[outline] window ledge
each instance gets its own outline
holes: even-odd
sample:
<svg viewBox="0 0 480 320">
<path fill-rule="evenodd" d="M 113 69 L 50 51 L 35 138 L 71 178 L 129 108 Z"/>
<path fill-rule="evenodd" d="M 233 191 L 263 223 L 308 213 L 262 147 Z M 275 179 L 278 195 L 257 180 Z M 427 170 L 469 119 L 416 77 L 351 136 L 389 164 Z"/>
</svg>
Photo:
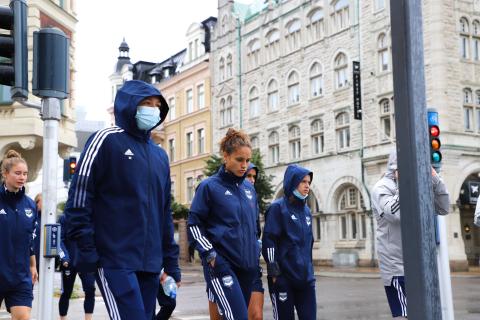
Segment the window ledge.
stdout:
<svg viewBox="0 0 480 320">
<path fill-rule="evenodd" d="M 324 95 L 322 94 L 320 95 L 314 96 L 309 98 L 309 101 L 312 101 L 319 100 L 319 99 L 324 97 Z"/>
<path fill-rule="evenodd" d="M 363 249 L 366 247 L 365 242 L 366 242 L 364 239 L 360 240 L 353 240 L 341 239 L 335 242 L 335 248 L 338 249 Z"/>
<path fill-rule="evenodd" d="M 296 102 L 296 103 L 288 105 L 288 108 L 293 107 L 300 105 L 300 102 Z"/>
<path fill-rule="evenodd" d="M 334 91 L 335 94 L 344 92 L 345 91 L 349 90 L 351 86 L 350 83 L 347 83 L 344 87 L 338 88 L 337 87 Z"/>
</svg>

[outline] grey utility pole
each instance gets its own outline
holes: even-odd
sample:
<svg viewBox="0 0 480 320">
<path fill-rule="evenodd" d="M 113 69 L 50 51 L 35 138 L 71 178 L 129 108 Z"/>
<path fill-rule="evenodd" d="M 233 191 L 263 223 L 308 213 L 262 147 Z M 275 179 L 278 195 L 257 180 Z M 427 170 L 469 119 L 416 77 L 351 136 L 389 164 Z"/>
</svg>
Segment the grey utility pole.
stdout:
<svg viewBox="0 0 480 320">
<path fill-rule="evenodd" d="M 422 0 L 390 0 L 392 44 L 395 113 L 398 160 L 403 254 L 407 297 L 408 318 L 415 320 L 437 320 L 442 319 L 440 301 L 434 226 L 434 212 L 428 137 L 424 71 L 424 61 L 422 19 Z"/>
</svg>

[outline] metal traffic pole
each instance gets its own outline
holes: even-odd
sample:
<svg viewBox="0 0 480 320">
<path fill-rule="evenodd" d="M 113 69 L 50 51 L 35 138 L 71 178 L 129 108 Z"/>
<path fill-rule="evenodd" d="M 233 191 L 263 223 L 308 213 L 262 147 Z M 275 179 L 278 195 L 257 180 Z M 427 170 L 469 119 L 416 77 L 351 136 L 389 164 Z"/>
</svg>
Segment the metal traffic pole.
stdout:
<svg viewBox="0 0 480 320">
<path fill-rule="evenodd" d="M 45 320 L 54 319 L 53 306 L 54 262 L 59 252 L 60 228 L 56 223 L 58 158 L 58 130 L 61 113 L 60 99 L 68 98 L 69 64 L 68 58 L 69 41 L 63 31 L 55 28 L 44 28 L 34 34 L 34 52 L 32 90 L 33 94 L 42 98 L 42 118 L 44 122 L 43 141 L 43 169 L 42 196 L 43 204 L 42 216 L 47 218 L 42 219 L 41 232 L 40 261 L 38 319 Z"/>
<path fill-rule="evenodd" d="M 391 24 L 395 112 L 398 161 L 403 254 L 407 300 L 408 320 L 438 320 L 442 318 L 440 300 L 434 225 L 434 213 L 430 157 L 430 149 L 427 136 L 426 111 L 422 17 L 422 0 L 390 0 L 390 7 Z"/>
</svg>

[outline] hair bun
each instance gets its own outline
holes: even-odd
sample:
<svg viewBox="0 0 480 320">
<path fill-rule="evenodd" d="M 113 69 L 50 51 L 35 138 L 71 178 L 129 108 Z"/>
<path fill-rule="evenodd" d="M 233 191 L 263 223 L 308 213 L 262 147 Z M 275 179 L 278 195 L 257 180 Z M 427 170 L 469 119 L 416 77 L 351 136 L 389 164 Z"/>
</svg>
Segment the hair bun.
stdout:
<svg viewBox="0 0 480 320">
<path fill-rule="evenodd" d="M 4 159 L 13 158 L 22 158 L 20 154 L 16 151 L 12 149 L 10 150 L 8 150 L 4 157 Z"/>
</svg>

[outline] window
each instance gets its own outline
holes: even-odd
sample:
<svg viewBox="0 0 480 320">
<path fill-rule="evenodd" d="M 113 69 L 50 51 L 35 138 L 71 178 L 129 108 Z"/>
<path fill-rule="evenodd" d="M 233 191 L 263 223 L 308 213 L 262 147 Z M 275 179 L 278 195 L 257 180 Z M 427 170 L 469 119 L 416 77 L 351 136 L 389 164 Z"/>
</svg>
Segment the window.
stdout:
<svg viewBox="0 0 480 320">
<path fill-rule="evenodd" d="M 317 62 L 316 62 L 311 66 L 310 71 L 310 94 L 311 98 L 314 98 L 322 95 L 323 93 L 323 83 L 322 66 Z"/>
<path fill-rule="evenodd" d="M 249 110 L 250 118 L 254 118 L 258 117 L 260 112 L 259 107 L 260 109 L 259 102 L 258 91 L 256 87 L 254 87 L 250 90 L 249 95 Z"/>
<path fill-rule="evenodd" d="M 232 77 L 233 73 L 232 62 L 232 55 L 230 54 L 228 54 L 227 59 L 226 68 L 227 72 L 226 77 L 227 79 Z"/>
<path fill-rule="evenodd" d="M 290 157 L 292 160 L 299 159 L 300 157 L 301 148 L 300 133 L 300 128 L 297 126 L 291 126 L 289 130 L 289 139 L 290 153 Z"/>
<path fill-rule="evenodd" d="M 480 90 L 475 91 L 475 100 L 473 97 L 471 89 L 467 88 L 463 90 L 463 102 L 464 124 L 464 130 L 468 132 L 475 132 L 480 133 Z"/>
<path fill-rule="evenodd" d="M 219 62 L 219 75 L 220 81 L 226 80 L 225 79 L 225 62 L 224 58 L 221 58 Z"/>
<path fill-rule="evenodd" d="M 190 178 L 187 178 L 187 184 L 186 182 L 187 192 L 187 202 L 189 202 L 189 203 L 193 200 L 194 192 L 194 180 L 192 177 L 188 177 Z"/>
<path fill-rule="evenodd" d="M 187 114 L 193 112 L 193 91 L 194 90 L 190 89 L 186 91 L 186 110 Z"/>
<path fill-rule="evenodd" d="M 375 0 L 375 10 L 378 11 L 383 10 L 385 7 L 385 0 Z"/>
<path fill-rule="evenodd" d="M 312 154 L 316 155 L 320 154 L 324 152 L 324 127 L 323 122 L 321 119 L 317 119 L 312 122 L 311 127 L 311 132 L 312 150 Z"/>
<path fill-rule="evenodd" d="M 340 53 L 336 56 L 334 64 L 335 80 L 336 89 L 338 89 L 346 87 L 348 83 L 347 71 L 348 67 L 347 59 L 345 54 L 344 53 Z"/>
<path fill-rule="evenodd" d="M 279 162 L 279 136 L 277 132 L 276 131 L 272 131 L 269 135 L 268 141 L 269 143 L 269 150 L 270 162 L 271 164 L 275 164 Z"/>
<path fill-rule="evenodd" d="M 250 140 L 251 142 L 252 150 L 259 149 L 259 140 L 258 136 L 252 136 Z"/>
<path fill-rule="evenodd" d="M 470 32 L 469 28 L 469 24 L 468 20 L 464 17 L 463 16 L 460 20 L 460 37 L 461 45 L 460 43 L 461 52 L 461 56 L 464 60 L 469 58 L 469 32 Z"/>
<path fill-rule="evenodd" d="M 225 103 L 225 99 L 222 98 L 220 101 L 220 124 L 222 127 L 227 125 L 226 116 L 226 110 Z"/>
<path fill-rule="evenodd" d="M 174 97 L 173 97 L 168 100 L 169 110 L 168 117 L 170 121 L 175 119 L 176 117 L 175 99 Z"/>
<path fill-rule="evenodd" d="M 386 98 L 381 100 L 379 104 L 380 110 L 381 133 L 381 140 L 389 140 L 395 136 L 394 125 L 394 116 L 393 109 L 388 98 Z"/>
<path fill-rule="evenodd" d="M 474 20 L 472 24 L 472 44 L 473 54 L 473 58 L 476 62 L 480 60 L 480 23 L 478 20 Z"/>
<path fill-rule="evenodd" d="M 365 213 L 363 211 L 363 199 L 357 188 L 353 187 L 346 187 L 340 195 L 339 199 L 338 208 L 340 213 L 340 238 L 346 240 L 366 239 L 367 235 L 366 225 L 367 226 Z"/>
<path fill-rule="evenodd" d="M 272 61 L 276 59 L 280 56 L 280 42 L 279 44 L 280 36 L 280 32 L 276 29 L 270 31 L 267 35 L 266 54 L 268 61 Z"/>
<path fill-rule="evenodd" d="M 227 29 L 228 26 L 227 21 L 227 15 L 223 16 L 223 17 L 221 21 L 221 31 L 224 35 L 228 30 Z"/>
<path fill-rule="evenodd" d="M 307 27 L 310 43 L 317 41 L 323 38 L 324 36 L 324 13 L 322 9 L 316 9 L 316 10 L 312 12 L 309 16 L 309 24 Z"/>
<path fill-rule="evenodd" d="M 193 134 L 194 133 L 190 132 L 186 134 L 186 155 L 187 157 L 191 157 L 193 154 Z"/>
<path fill-rule="evenodd" d="M 334 2 L 331 16 L 332 18 L 332 29 L 336 32 L 340 31 L 348 27 L 349 27 L 349 7 L 348 0 L 339 0 L 335 2 Z"/>
<path fill-rule="evenodd" d="M 205 129 L 202 128 L 197 130 L 198 148 L 198 154 L 202 154 L 205 153 Z"/>
<path fill-rule="evenodd" d="M 255 39 L 250 42 L 248 46 L 247 57 L 247 65 L 249 70 L 251 70 L 259 66 L 260 50 L 260 41 L 257 39 Z"/>
<path fill-rule="evenodd" d="M 204 86 L 205 85 L 201 84 L 197 86 L 197 104 L 199 109 L 201 109 L 205 107 L 205 91 Z"/>
<path fill-rule="evenodd" d="M 230 96 L 229 95 L 227 99 L 226 112 L 226 116 L 227 124 L 232 124 L 233 122 L 233 114 L 232 97 Z"/>
<path fill-rule="evenodd" d="M 336 128 L 337 140 L 337 146 L 338 150 L 341 150 L 350 147 L 350 137 L 349 118 L 349 114 L 345 112 L 342 112 L 337 115 L 335 119 Z"/>
<path fill-rule="evenodd" d="M 268 84 L 267 88 L 268 108 L 270 112 L 278 110 L 278 99 L 279 101 L 278 94 L 278 84 L 276 80 L 272 79 Z"/>
<path fill-rule="evenodd" d="M 171 191 L 171 196 L 175 198 L 175 181 L 172 180 L 171 183 L 171 188 L 170 193 Z"/>
<path fill-rule="evenodd" d="M 10 103 L 12 103 L 10 91 L 10 86 L 0 85 L 0 105 L 12 104 Z"/>
<path fill-rule="evenodd" d="M 173 138 L 168 140 L 168 147 L 170 162 L 174 162 L 175 160 L 175 139 Z"/>
<path fill-rule="evenodd" d="M 288 52 L 291 52 L 300 48 L 301 41 L 300 37 L 301 23 L 299 19 L 294 19 L 288 23 L 286 27 L 287 31 L 287 35 L 285 37 Z"/>
<path fill-rule="evenodd" d="M 300 102 L 300 98 L 299 77 L 298 73 L 294 71 L 292 71 L 289 75 L 287 79 L 288 93 L 288 103 L 289 105 L 293 105 Z"/>
<path fill-rule="evenodd" d="M 222 127 L 225 126 L 232 124 L 233 120 L 232 115 L 232 100 L 231 96 L 228 96 L 226 101 L 222 98 L 220 102 L 220 123 Z"/>
<path fill-rule="evenodd" d="M 378 38 L 378 46 L 377 51 L 378 49 L 379 72 L 388 71 L 389 67 L 389 52 L 387 43 L 386 36 L 383 32 Z"/>
</svg>

